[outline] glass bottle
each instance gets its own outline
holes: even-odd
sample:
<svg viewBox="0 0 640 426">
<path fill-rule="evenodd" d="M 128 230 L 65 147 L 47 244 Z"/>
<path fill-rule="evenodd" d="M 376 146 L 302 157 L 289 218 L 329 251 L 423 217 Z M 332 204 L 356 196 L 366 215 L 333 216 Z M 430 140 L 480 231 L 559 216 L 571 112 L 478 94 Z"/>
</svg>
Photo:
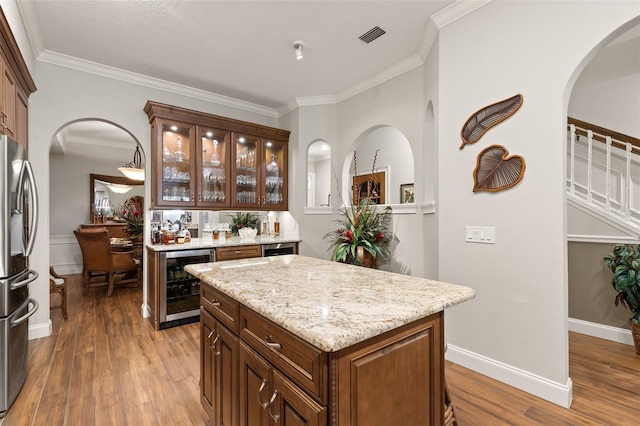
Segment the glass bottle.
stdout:
<svg viewBox="0 0 640 426">
<path fill-rule="evenodd" d="M 219 155 L 217 151 L 219 142 L 215 139 L 213 142 L 213 152 L 210 160 L 211 164 L 216 166 L 220 165 L 220 160 Z"/>
</svg>

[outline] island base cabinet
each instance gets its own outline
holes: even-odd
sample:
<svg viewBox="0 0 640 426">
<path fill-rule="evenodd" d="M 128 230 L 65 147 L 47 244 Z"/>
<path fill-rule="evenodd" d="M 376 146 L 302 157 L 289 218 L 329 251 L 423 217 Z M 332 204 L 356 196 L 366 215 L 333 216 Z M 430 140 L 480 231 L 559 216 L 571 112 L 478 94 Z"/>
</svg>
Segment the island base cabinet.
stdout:
<svg viewBox="0 0 640 426">
<path fill-rule="evenodd" d="M 394 424 L 408 426 L 442 425 L 443 419 L 444 397 L 444 342 L 442 330 L 442 311 L 420 321 L 382 335 L 378 338 L 339 352 L 337 361 L 338 399 L 337 419 L 339 425 L 362 426 L 382 426 Z"/>
<path fill-rule="evenodd" d="M 201 308 L 201 372 L 200 385 L 201 403 L 207 412 L 214 425 L 237 425 L 237 399 L 238 379 L 237 370 L 238 338 L 205 310 Z"/>
<path fill-rule="evenodd" d="M 240 398 L 240 426 L 274 426 L 278 425 L 287 426 L 326 426 L 326 409 L 314 401 L 301 389 L 271 366 L 268 362 L 242 342 L 240 342 L 240 369 L 239 376 Z"/>
</svg>

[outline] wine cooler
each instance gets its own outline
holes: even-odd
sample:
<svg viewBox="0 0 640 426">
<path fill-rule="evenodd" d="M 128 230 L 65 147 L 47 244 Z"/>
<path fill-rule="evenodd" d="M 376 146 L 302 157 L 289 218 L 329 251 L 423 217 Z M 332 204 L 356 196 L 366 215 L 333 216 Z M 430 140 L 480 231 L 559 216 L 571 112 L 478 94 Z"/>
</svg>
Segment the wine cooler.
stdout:
<svg viewBox="0 0 640 426">
<path fill-rule="evenodd" d="M 215 258 L 215 251 L 211 248 L 201 250 L 171 251 L 161 253 L 159 259 L 160 263 L 159 268 L 160 272 L 159 281 L 159 328 L 162 329 L 198 321 L 199 317 L 200 297 L 200 280 L 185 271 L 183 266 L 191 264 L 214 262 Z"/>
</svg>

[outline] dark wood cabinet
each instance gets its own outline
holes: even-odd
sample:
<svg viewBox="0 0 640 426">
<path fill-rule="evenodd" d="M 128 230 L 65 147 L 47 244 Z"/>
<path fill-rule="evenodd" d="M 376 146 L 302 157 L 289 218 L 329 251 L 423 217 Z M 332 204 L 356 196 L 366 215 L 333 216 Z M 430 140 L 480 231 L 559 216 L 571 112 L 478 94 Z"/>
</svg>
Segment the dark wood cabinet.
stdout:
<svg viewBox="0 0 640 426">
<path fill-rule="evenodd" d="M 395 423 L 410 426 L 437 425 L 443 424 L 444 402 L 443 313 L 440 312 L 335 352 L 323 352 L 271 321 L 227 296 L 217 298 L 218 290 L 203 282 L 204 294 L 212 293 L 211 300 L 202 301 L 201 329 L 202 349 L 202 374 L 210 377 L 201 379 L 203 407 L 208 410 L 213 407 L 211 418 L 214 423 L 228 425 L 234 414 L 240 426 L 313 425 L 385 426 Z M 222 324 L 223 317 L 231 329 Z"/>
<path fill-rule="evenodd" d="M 238 389 L 238 374 L 237 370 L 238 356 L 238 338 L 203 308 L 201 308 L 201 377 L 200 381 L 201 393 L 201 402 L 215 425 L 233 425 L 237 424 L 238 405 L 237 401 Z"/>
<path fill-rule="evenodd" d="M 213 419 L 215 406 L 214 398 L 215 378 L 215 353 L 212 343 L 215 337 L 216 322 L 212 315 L 208 313 L 205 309 L 201 308 L 200 319 L 200 346 L 201 350 L 200 355 L 200 387 L 201 403 L 210 418 Z"/>
<path fill-rule="evenodd" d="M 0 134 L 9 136 L 28 148 L 28 99 L 31 93 L 36 92 L 36 87 L 2 10 L 0 9 L 0 128 Z"/>
<path fill-rule="evenodd" d="M 148 115 L 151 127 L 151 163 L 152 207 L 161 208 L 221 209 L 244 208 L 259 210 L 277 210 L 284 211 L 288 209 L 287 150 L 289 131 L 288 131 L 148 101 L 144 110 Z"/>
</svg>

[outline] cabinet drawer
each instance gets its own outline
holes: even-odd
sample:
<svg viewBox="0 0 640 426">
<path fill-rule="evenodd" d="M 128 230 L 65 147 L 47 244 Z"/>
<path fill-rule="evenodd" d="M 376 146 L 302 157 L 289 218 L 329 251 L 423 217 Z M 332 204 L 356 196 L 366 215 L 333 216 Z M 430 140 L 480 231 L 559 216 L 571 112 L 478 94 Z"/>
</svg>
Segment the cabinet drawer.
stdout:
<svg viewBox="0 0 640 426">
<path fill-rule="evenodd" d="M 238 320 L 239 306 L 237 302 L 207 284 L 202 283 L 201 288 L 201 305 L 217 319 L 224 324 L 235 333 L 238 334 Z"/>
<path fill-rule="evenodd" d="M 260 245 L 251 245 L 247 246 L 228 247 L 220 248 L 216 248 L 216 261 L 232 260 L 237 259 L 249 258 L 256 257 L 261 257 L 262 254 Z"/>
<path fill-rule="evenodd" d="M 299 338 L 276 324 L 246 308 L 240 306 L 240 335 L 249 345 L 268 360 L 286 375 L 312 395 L 322 406 L 327 404 L 327 395 L 328 359 L 327 354 Z"/>
</svg>

